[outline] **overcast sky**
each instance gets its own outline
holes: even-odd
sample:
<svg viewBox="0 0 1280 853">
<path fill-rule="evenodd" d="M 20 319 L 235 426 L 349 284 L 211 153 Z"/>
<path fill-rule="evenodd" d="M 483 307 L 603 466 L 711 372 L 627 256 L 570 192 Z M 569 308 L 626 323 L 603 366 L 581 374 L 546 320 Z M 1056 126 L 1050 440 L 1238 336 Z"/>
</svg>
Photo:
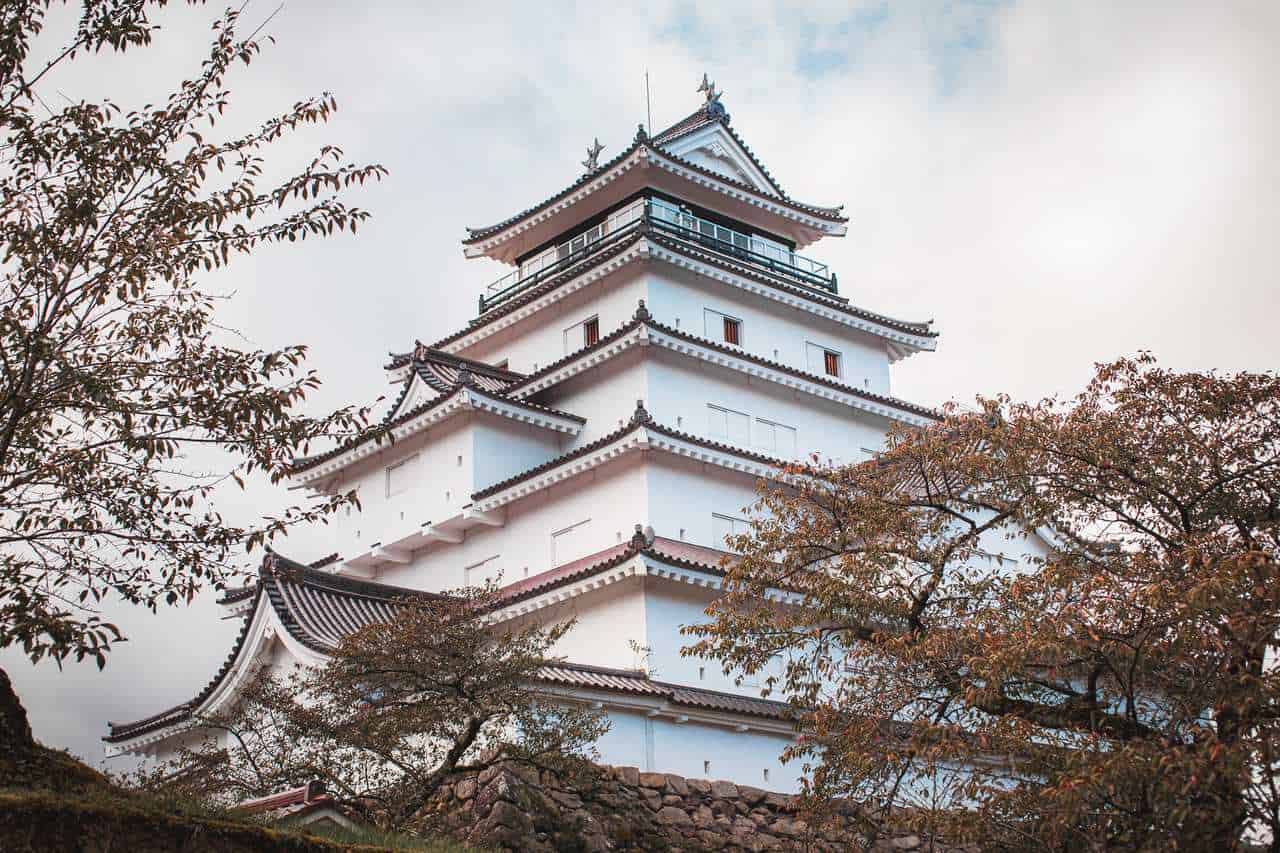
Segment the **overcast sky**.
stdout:
<svg viewBox="0 0 1280 853">
<path fill-rule="evenodd" d="M 265 249 L 218 278 L 217 287 L 235 294 L 221 318 L 259 346 L 305 343 L 326 384 L 312 401 L 319 406 L 369 401 L 383 392 L 381 366 L 388 350 L 437 339 L 473 317 L 477 293 L 503 270 L 489 261 L 463 261 L 463 227 L 490 224 L 555 192 L 579 176 L 585 147 L 598 136 L 608 158 L 626 146 L 645 117 L 644 74 L 649 69 L 654 128 L 675 122 L 698 106 L 697 84 L 705 70 L 720 86 L 734 126 L 793 197 L 818 205 L 845 204 L 850 236 L 820 243 L 807 252 L 838 271 L 842 293 L 857 305 L 909 320 L 934 318 L 942 335 L 937 353 L 914 356 L 894 368 L 894 394 L 927 405 L 1004 391 L 1025 399 L 1077 391 L 1098 361 L 1146 349 L 1179 369 L 1274 369 L 1280 362 L 1277 318 L 1280 253 L 1280 3 L 1260 2 L 910 2 L 829 4 L 643 2 L 638 4 L 287 2 L 266 27 L 278 42 L 236 79 L 231 128 L 327 89 L 341 108 L 329 127 L 280 149 L 281 165 L 289 168 L 323 140 L 343 145 L 350 158 L 387 165 L 390 178 L 352 198 L 375 215 L 360 235 Z M 99 763 L 106 720 L 144 717 L 193 696 L 229 652 L 238 625 L 221 621 L 211 596 L 156 616 L 136 611 L 111 612 L 130 636 L 101 674 L 87 666 L 32 668 L 10 651 L 0 657 L 16 682 L 39 738 Z M 138 104 L 161 97 L 204 56 L 212 10 L 177 9 L 154 47 L 123 59 L 88 59 L 56 80 L 60 93 Z M 288 497 L 259 488 L 240 498 L 231 512 L 263 510 Z M 254 23 L 271 15 L 276 0 L 251 0 L 244 15 Z M 280 548 L 303 560 L 316 557 L 300 542 Z"/>
</svg>

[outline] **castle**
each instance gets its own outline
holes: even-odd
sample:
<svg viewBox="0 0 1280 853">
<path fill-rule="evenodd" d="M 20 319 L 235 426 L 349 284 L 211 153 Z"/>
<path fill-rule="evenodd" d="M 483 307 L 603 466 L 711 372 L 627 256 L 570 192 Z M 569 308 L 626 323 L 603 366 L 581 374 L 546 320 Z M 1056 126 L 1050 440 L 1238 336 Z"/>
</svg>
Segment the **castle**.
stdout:
<svg viewBox="0 0 1280 853">
<path fill-rule="evenodd" d="M 294 483 L 329 494 L 358 488 L 362 507 L 308 537 L 311 554 L 267 557 L 257 584 L 227 593 L 221 601 L 244 625 L 223 667 L 193 700 L 143 720 L 111 725 L 106 740 L 117 750 L 163 758 L 193 735 L 194 719 L 233 703 L 240 684 L 262 665 L 317 664 L 347 630 L 392 615 L 392 601 L 406 590 L 440 591 L 502 575 L 502 604 L 493 621 L 578 619 L 558 650 L 566 662 L 541 674 L 549 690 L 608 712 L 613 727 L 597 746 L 604 762 L 694 777 L 725 779 L 782 792 L 797 790 L 799 768 L 779 764 L 778 755 L 796 735 L 787 705 L 760 697 L 759 680 L 722 674 L 719 664 L 681 656 L 680 626 L 701 621 L 721 582 L 726 535 L 743 531 L 758 479 L 809 453 L 848 464 L 874 455 L 892 422 L 924 426 L 938 419 L 933 411 L 891 395 L 890 365 L 936 347 L 937 335 L 928 323 L 903 321 L 864 310 L 840 294 L 835 272 L 799 252 L 848 230 L 840 209 L 804 203 L 789 196 L 733 128 L 714 85 L 703 84 L 704 101 L 692 114 L 657 134 L 640 127 L 629 147 L 602 164 L 595 144 L 574 184 L 496 224 L 468 230 L 465 256 L 495 258 L 513 269 L 480 293 L 478 315 L 444 339 L 393 355 L 385 370 L 399 391 L 384 421 L 396 441 L 365 440 L 297 461 Z"/>
</svg>

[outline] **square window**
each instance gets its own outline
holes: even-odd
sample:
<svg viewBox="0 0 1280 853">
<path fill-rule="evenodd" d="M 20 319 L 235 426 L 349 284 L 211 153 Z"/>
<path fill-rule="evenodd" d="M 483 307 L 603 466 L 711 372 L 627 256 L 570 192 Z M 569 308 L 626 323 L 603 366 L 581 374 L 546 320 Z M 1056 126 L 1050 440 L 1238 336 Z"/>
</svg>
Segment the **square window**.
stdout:
<svg viewBox="0 0 1280 853">
<path fill-rule="evenodd" d="M 731 345 L 742 346 L 743 323 L 741 319 L 727 315 L 709 308 L 704 308 L 704 328 L 706 337 L 712 340 L 721 340 Z"/>
<path fill-rule="evenodd" d="M 411 485 L 412 463 L 418 458 L 415 454 L 386 468 L 385 475 L 385 496 L 390 498 L 407 490 Z"/>
<path fill-rule="evenodd" d="M 732 318 L 725 317 L 723 320 L 723 336 L 725 342 L 734 345 L 740 345 L 740 321 Z"/>
<path fill-rule="evenodd" d="M 598 317 L 592 317 L 584 322 L 583 326 L 584 334 L 584 346 L 591 346 L 599 341 L 599 324 Z"/>
<path fill-rule="evenodd" d="M 808 369 L 811 373 L 823 374 L 835 377 L 840 377 L 842 373 L 842 355 L 840 351 L 810 342 L 806 342 L 806 361 Z"/>
<path fill-rule="evenodd" d="M 839 377 L 840 373 L 840 357 L 838 353 L 828 350 L 824 352 L 824 365 L 825 373 L 830 376 Z"/>
</svg>

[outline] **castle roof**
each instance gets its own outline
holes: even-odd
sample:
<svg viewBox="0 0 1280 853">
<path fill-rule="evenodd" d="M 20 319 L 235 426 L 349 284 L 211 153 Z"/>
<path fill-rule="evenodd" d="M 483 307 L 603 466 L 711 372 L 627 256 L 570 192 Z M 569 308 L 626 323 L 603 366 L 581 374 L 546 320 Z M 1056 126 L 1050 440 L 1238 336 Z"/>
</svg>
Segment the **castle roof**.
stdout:
<svg viewBox="0 0 1280 853">
<path fill-rule="evenodd" d="M 435 411 L 443 416 L 466 409 L 481 408 L 501 414 L 507 406 L 540 415 L 549 423 L 568 421 L 578 425 L 585 423 L 585 418 L 507 395 L 504 390 L 524 377 L 520 374 L 488 366 L 490 373 L 481 374 L 462 364 L 452 365 L 434 355 L 419 361 L 414 353 L 410 358 L 414 368 L 404 380 L 399 394 L 378 426 L 327 451 L 296 459 L 291 466 L 291 473 L 296 475 L 310 470 L 345 453 L 373 444 L 378 446 L 396 440 L 413 431 L 413 422 Z M 421 380 L 437 394 L 420 404 L 406 407 L 405 403 L 415 384 L 415 378 Z M 458 359 L 475 365 L 484 363 Z"/>
<path fill-rule="evenodd" d="M 246 648 L 253 611 L 268 606 L 291 637 L 306 648 L 323 655 L 332 651 L 344 636 L 365 626 L 394 619 L 396 610 L 407 599 L 441 599 L 441 595 L 325 572 L 269 551 L 260 567 L 258 581 L 252 588 L 255 601 L 227 657 L 213 678 L 190 700 L 143 719 L 121 723 L 109 722 L 106 743 L 122 743 L 192 722 L 201 707 L 230 676 Z M 540 670 L 538 680 L 548 684 L 660 696 L 676 704 L 782 719 L 788 712 L 788 705 L 655 681 L 639 670 L 613 670 L 559 661 Z M 503 587 L 494 608 L 500 608 L 608 568 L 639 555 L 713 573 L 721 573 L 720 562 L 729 556 L 723 552 L 666 539 L 636 537 L 622 544 L 526 580 Z"/>
<path fill-rule="evenodd" d="M 489 310 L 462 328 L 434 342 L 431 347 L 441 350 L 471 336 L 479 330 L 549 295 L 598 267 L 608 264 L 636 244 L 646 240 L 672 253 L 692 258 L 748 282 L 759 292 L 823 314 L 878 335 L 932 340 L 939 336 L 931 321 L 913 321 L 894 318 L 852 305 L 847 298 L 788 281 L 784 276 L 773 274 L 723 254 L 661 232 L 637 230 L 620 234 L 618 239 L 605 239 L 593 245 L 578 261 Z M 391 365 L 403 366 L 409 358 L 409 352 L 393 355 Z M 655 256 L 651 251 L 644 259 L 653 260 Z"/>
<path fill-rule="evenodd" d="M 468 255 L 488 253 L 479 244 L 498 245 L 492 239 L 509 230 L 530 224 L 569 205 L 586 193 L 615 181 L 638 163 L 652 164 L 684 175 L 695 183 L 725 195 L 750 200 L 753 205 L 763 206 L 792 219 L 807 220 L 822 233 L 843 235 L 847 218 L 841 208 L 802 203 L 787 194 L 742 139 L 729 125 L 729 117 L 718 104 L 708 104 L 651 138 L 641 126 L 632 143 L 609 161 L 586 172 L 571 184 L 541 201 L 491 225 L 466 229 L 468 233 L 463 243 Z M 733 148 L 738 162 L 743 164 L 744 170 L 739 177 L 724 170 L 712 169 L 685 156 L 677 143 L 706 128 L 722 129 L 726 146 Z M 811 235 L 804 243 L 817 238 Z"/>
</svg>

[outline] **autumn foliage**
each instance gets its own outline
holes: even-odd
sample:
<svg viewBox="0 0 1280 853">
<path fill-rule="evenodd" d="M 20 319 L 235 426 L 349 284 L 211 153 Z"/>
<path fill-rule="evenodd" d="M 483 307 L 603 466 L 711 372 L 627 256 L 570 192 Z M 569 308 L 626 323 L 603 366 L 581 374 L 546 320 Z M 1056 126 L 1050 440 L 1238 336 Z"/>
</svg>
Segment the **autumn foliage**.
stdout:
<svg viewBox="0 0 1280 853">
<path fill-rule="evenodd" d="M 556 699 L 538 680 L 540 670 L 559 661 L 551 651 L 574 623 L 491 626 L 487 616 L 500 601 L 497 585 L 491 582 L 484 587 L 406 597 L 397 603 L 395 618 L 349 633 L 318 665 L 263 669 L 247 684 L 231 711 L 197 719 L 197 740 L 170 763 L 143 774 L 144 786 L 154 789 L 184 788 L 193 796 L 230 804 L 321 779 L 343 807 L 388 830 L 420 828 L 427 817 L 419 813 L 435 792 L 455 774 L 508 763 L 570 773 L 589 772 L 584 760 L 594 756 L 594 742 L 609 728 L 606 716 L 590 708 Z"/>
<path fill-rule="evenodd" d="M 31 658 L 89 657 L 101 665 L 120 632 L 100 615 L 100 602 L 114 598 L 149 607 L 187 601 L 203 586 L 225 581 L 236 568 L 237 556 L 300 523 L 321 519 L 353 498 L 349 495 L 306 501 L 263 520 L 230 520 L 213 505 L 214 490 L 256 474 L 277 480 L 311 441 L 349 435 L 364 428 L 364 413 L 348 409 L 309 417 L 300 407 L 319 379 L 304 367 L 305 346 L 254 349 L 214 318 L 221 297 L 206 285 L 206 276 L 264 245 L 353 230 L 368 214 L 342 201 L 344 191 L 385 174 L 382 167 L 347 163 L 339 149 L 325 144 L 276 181 L 263 178 L 270 154 L 297 130 L 328 121 L 337 105 L 328 93 L 296 103 L 237 133 L 221 133 L 232 77 L 259 56 L 263 36 L 243 33 L 238 11 L 214 14 L 207 52 L 191 58 L 191 74 L 158 103 L 126 108 L 110 100 L 77 100 L 51 83 L 64 68 L 106 53 L 142 54 L 159 29 L 152 16 L 166 3 L 146 0 L 83 0 L 66 40 L 45 20 L 52 4 L 43 0 L 4 3 L 0 23 L 0 383 L 0 648 L 19 644 Z"/>
<path fill-rule="evenodd" d="M 788 754 L 814 768 L 807 792 L 814 806 L 844 795 L 865 803 L 869 829 L 903 828 L 1010 850 L 1231 850 L 1245 837 L 1280 837 L 1279 677 L 1273 665 L 1280 619 L 1280 380 L 1273 374 L 1175 373 L 1144 356 L 1104 365 L 1079 397 L 1029 404 L 987 399 L 980 413 L 951 410 L 929 430 L 895 429 L 878 459 L 839 469 L 802 465 L 762 489 L 754 531 L 733 543 L 744 557 L 728 569 L 728 595 L 714 605 L 692 651 L 717 657 L 728 667 L 763 672 L 780 657 L 785 663 L 768 684 L 803 710 L 802 735 Z"/>
</svg>

